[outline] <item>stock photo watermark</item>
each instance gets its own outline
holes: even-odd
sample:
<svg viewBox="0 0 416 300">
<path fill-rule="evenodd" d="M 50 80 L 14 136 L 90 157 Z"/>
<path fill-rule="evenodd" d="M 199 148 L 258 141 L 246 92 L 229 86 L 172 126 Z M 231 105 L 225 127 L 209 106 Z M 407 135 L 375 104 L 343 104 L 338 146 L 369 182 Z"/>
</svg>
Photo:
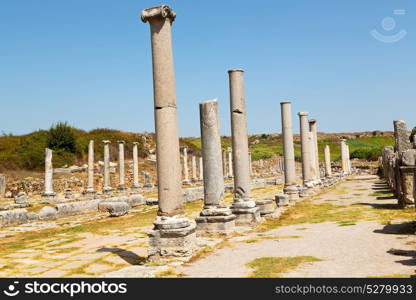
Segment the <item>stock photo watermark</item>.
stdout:
<svg viewBox="0 0 416 300">
<path fill-rule="evenodd" d="M 396 33 L 392 33 L 395 31 L 396 27 L 396 19 L 392 17 L 384 17 L 381 22 L 381 26 L 384 32 L 385 33 L 381 33 L 376 29 L 371 30 L 370 33 L 375 39 L 381 42 L 386 43 L 395 43 L 401 40 L 407 35 L 407 31 L 403 29 L 402 29 L 398 31 L 396 29 Z M 406 10 L 404 9 L 397 9 L 393 10 L 393 15 L 396 16 L 402 16 L 406 15 Z"/>
</svg>

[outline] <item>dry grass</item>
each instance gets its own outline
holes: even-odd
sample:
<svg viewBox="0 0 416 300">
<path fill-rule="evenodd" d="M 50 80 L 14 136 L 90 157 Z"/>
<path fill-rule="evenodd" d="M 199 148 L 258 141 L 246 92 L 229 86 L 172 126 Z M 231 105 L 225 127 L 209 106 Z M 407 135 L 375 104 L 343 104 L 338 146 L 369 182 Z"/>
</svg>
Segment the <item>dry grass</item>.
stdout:
<svg viewBox="0 0 416 300">
<path fill-rule="evenodd" d="M 280 278 L 283 274 L 295 269 L 299 266 L 306 263 L 322 261 L 321 259 L 311 256 L 297 256 L 295 257 L 265 257 L 257 258 L 247 263 L 246 266 L 254 269 L 249 275 L 248 277 L 253 278 Z"/>
</svg>

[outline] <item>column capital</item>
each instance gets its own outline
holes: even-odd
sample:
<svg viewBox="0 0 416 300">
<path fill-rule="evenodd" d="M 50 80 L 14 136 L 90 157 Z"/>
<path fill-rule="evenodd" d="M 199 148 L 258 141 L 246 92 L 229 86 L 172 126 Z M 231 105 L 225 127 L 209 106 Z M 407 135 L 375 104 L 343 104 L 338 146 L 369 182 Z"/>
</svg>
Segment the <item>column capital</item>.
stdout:
<svg viewBox="0 0 416 300">
<path fill-rule="evenodd" d="M 134 142 L 131 144 L 136 145 L 140 144 L 138 143 L 140 142 Z"/>
<path fill-rule="evenodd" d="M 111 141 L 107 140 L 103 140 L 102 143 L 105 144 L 111 144 Z"/>
<path fill-rule="evenodd" d="M 310 114 L 307 112 L 298 112 L 298 116 L 307 116 Z"/>
<path fill-rule="evenodd" d="M 310 124 L 314 124 L 318 122 L 317 121 L 316 119 L 310 119 L 309 122 Z"/>
<path fill-rule="evenodd" d="M 283 101 L 279 103 L 282 105 L 285 104 L 290 104 L 293 102 L 289 101 Z"/>
<path fill-rule="evenodd" d="M 141 18 L 142 22 L 146 23 L 147 22 L 154 18 L 168 18 L 172 22 L 176 19 L 176 14 L 169 6 L 165 5 L 160 5 L 162 6 L 153 7 L 142 10 L 141 14 Z"/>
<path fill-rule="evenodd" d="M 123 140 L 118 140 L 117 143 L 120 144 L 125 144 L 125 141 Z"/>
<path fill-rule="evenodd" d="M 229 72 L 227 73 L 238 72 L 244 72 L 244 70 L 242 69 L 231 69 L 227 71 Z"/>
</svg>

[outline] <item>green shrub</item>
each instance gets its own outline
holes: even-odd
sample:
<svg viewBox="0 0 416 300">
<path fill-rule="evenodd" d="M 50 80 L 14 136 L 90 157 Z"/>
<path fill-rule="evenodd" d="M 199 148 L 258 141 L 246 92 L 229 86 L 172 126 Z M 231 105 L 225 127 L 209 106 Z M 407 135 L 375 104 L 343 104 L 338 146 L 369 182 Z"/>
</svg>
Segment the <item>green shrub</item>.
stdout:
<svg viewBox="0 0 416 300">
<path fill-rule="evenodd" d="M 77 149 L 75 136 L 74 129 L 69 125 L 65 122 L 58 122 L 57 124 L 52 126 L 48 132 L 47 143 L 48 148 L 55 150 L 63 150 L 71 153 L 75 153 Z"/>
</svg>

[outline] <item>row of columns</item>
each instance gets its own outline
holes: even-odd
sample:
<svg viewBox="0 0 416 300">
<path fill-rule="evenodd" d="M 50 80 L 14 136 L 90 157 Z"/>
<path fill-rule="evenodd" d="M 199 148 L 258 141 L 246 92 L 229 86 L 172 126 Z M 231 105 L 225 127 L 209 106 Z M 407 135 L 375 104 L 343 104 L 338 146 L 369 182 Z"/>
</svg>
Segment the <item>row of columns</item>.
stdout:
<svg viewBox="0 0 416 300">
<path fill-rule="evenodd" d="M 284 163 L 284 177 L 285 181 L 284 188 L 284 195 L 276 195 L 277 201 L 284 205 L 295 202 L 301 196 L 305 196 L 310 195 L 314 187 L 323 184 L 326 186 L 333 184 L 330 152 L 330 148 L 327 144 L 324 149 L 324 167 L 325 177 L 321 179 L 318 144 L 317 127 L 317 121 L 314 119 L 308 120 L 309 112 L 299 112 L 301 152 L 302 174 L 302 187 L 297 184 L 294 148 L 292 122 L 291 102 L 281 102 L 281 114 Z M 341 140 L 341 145 L 342 167 L 345 174 L 351 174 L 351 165 L 349 157 L 349 149 L 344 140 Z"/>
<path fill-rule="evenodd" d="M 42 193 L 43 198 L 52 198 L 56 196 L 56 194 L 53 190 L 53 176 L 52 153 L 51 149 L 45 148 L 45 186 L 43 194 Z M 96 192 L 94 184 L 94 141 L 90 140 L 88 147 L 88 156 L 87 179 L 87 186 L 85 190 L 85 194 L 90 195 L 94 195 Z M 104 149 L 104 153 L 103 190 L 104 193 L 109 193 L 113 190 L 111 186 L 110 175 L 110 151 L 109 146 L 111 142 L 107 140 L 103 141 Z M 119 161 L 118 165 L 119 169 L 119 181 L 118 190 L 123 191 L 127 190 L 125 183 L 125 170 L 124 151 L 125 141 L 118 141 L 119 153 Z M 140 188 L 139 179 L 138 154 L 138 142 L 133 142 L 133 182 L 131 188 L 132 191 L 136 190 Z M 148 186 L 148 183 L 144 184 Z"/>
<path fill-rule="evenodd" d="M 168 256 L 190 256 L 194 249 L 196 230 L 212 233 L 228 233 L 236 225 L 245 225 L 262 220 L 259 213 L 266 214 L 274 211 L 273 200 L 254 201 L 251 195 L 250 175 L 252 173 L 248 148 L 248 140 L 244 85 L 244 70 L 234 69 L 228 71 L 229 82 L 232 150 L 228 152 L 228 161 L 226 152 L 221 150 L 221 144 L 218 111 L 218 104 L 216 99 L 200 103 L 200 118 L 204 188 L 204 206 L 196 220 L 196 224 L 184 216 L 183 201 L 181 194 L 181 166 L 179 144 L 176 96 L 171 37 L 171 26 L 177 16 L 170 7 L 164 5 L 143 10 L 141 14 L 142 21 L 150 23 L 150 33 L 152 49 L 153 82 L 157 156 L 157 167 L 159 207 L 153 230 L 149 232 L 149 257 L 158 259 Z M 319 160 L 318 154 L 316 121 L 308 119 L 308 113 L 299 113 L 301 129 L 303 187 L 320 183 Z M 293 142 L 290 102 L 282 102 L 282 122 L 284 143 L 285 193 L 292 195 L 292 201 L 299 196 L 299 190 L 297 186 Z M 234 195 L 231 207 L 225 206 L 223 202 L 224 194 L 224 174 L 228 163 L 228 176 L 234 177 Z M 184 148 L 184 181 L 188 181 L 187 150 Z M 326 168 L 327 176 L 331 175 L 330 167 L 329 148 L 326 148 Z"/>
<path fill-rule="evenodd" d="M 185 185 L 189 185 L 191 181 L 193 182 L 202 181 L 203 179 L 203 170 L 202 157 L 199 157 L 198 164 L 199 162 L 199 173 L 198 175 L 197 168 L 197 157 L 193 156 L 191 157 L 192 177 L 190 182 L 189 177 L 188 159 L 187 148 L 185 148 L 187 147 L 183 148 L 183 172 L 184 174 L 183 179 L 183 184 Z"/>
</svg>

